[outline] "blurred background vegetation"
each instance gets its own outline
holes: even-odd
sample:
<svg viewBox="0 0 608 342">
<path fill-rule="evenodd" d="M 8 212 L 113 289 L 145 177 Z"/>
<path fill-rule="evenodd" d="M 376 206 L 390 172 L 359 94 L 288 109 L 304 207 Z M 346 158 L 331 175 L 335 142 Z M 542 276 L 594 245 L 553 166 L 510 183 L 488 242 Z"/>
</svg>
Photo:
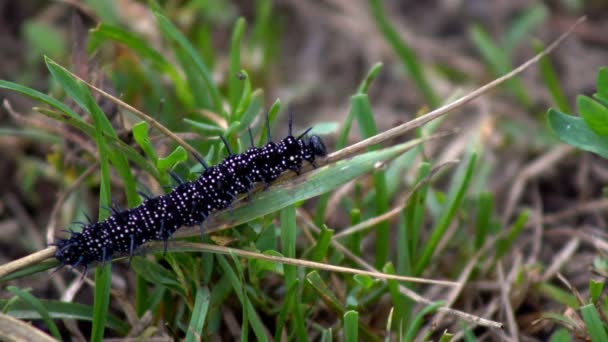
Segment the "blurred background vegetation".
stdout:
<svg viewBox="0 0 608 342">
<path fill-rule="evenodd" d="M 463 286 L 416 285 L 300 268 L 291 269 L 266 261 L 176 253 L 165 261 L 140 260 L 128 271 L 125 262 L 113 265 L 112 294 L 106 331 L 91 332 L 94 290 L 66 271 L 52 276 L 42 272 L 1 284 L 3 314 L 28 320 L 47 333 L 65 338 L 134 337 L 163 340 L 175 338 L 225 340 L 248 338 L 332 340 L 385 339 L 549 340 L 564 341 L 579 338 L 601 340 L 607 335 L 603 280 L 608 273 L 604 185 L 608 180 L 608 163 L 597 155 L 581 152 L 561 142 L 546 122 L 547 108 L 577 114 L 576 95 L 596 93 L 597 72 L 608 60 L 608 5 L 602 1 L 563 0 L 543 1 L 436 1 L 350 0 L 162 1 L 152 4 L 130 0 L 78 1 L 0 1 L 0 78 L 54 96 L 91 122 L 59 77 L 48 70 L 56 63 L 151 116 L 217 163 L 224 156 L 217 144 L 217 134 L 228 134 L 235 144 L 243 128 L 237 121 L 250 112 L 259 116 L 273 107 L 274 137 L 284 136 L 288 103 L 294 111 L 298 132 L 314 124 L 333 151 L 418 117 L 507 72 L 535 54 L 585 14 L 589 17 L 549 58 L 476 101 L 394 143 L 455 127 L 459 133 L 418 147 L 367 177 L 363 177 L 297 208 L 297 236 L 287 236 L 284 227 L 295 213 L 285 210 L 211 238 L 213 243 L 363 269 L 363 260 L 382 272 L 459 281 Z M 31 108 L 42 104 L 5 83 L 0 88 L 0 178 L 0 265 L 46 247 L 49 235 L 98 208 L 100 175 L 96 168 L 54 213 L 56 201 L 95 161 L 96 141 L 78 131 Z M 175 145 L 159 132 L 150 132 L 152 153 L 133 137 L 136 120 L 106 98 L 93 93 L 120 139 L 157 164 L 145 173 L 131 163 L 136 180 L 159 194 L 171 180 L 162 172 L 174 167 L 184 176 L 192 175 Z M 394 209 L 400 214 L 339 239 L 348 251 L 338 249 L 332 236 Z M 134 206 L 122 179 L 112 175 L 113 198 L 124 206 Z M 459 164 L 426 180 L 433 166 L 460 159 Z M 446 315 L 437 308 L 445 305 L 473 316 Z M 474 320 L 476 316 L 504 324 L 503 330 Z M 413 300 L 407 290 L 416 291 L 428 301 Z M 242 102 L 250 84 L 249 102 Z M 75 303 L 63 307 L 59 300 Z"/>
</svg>

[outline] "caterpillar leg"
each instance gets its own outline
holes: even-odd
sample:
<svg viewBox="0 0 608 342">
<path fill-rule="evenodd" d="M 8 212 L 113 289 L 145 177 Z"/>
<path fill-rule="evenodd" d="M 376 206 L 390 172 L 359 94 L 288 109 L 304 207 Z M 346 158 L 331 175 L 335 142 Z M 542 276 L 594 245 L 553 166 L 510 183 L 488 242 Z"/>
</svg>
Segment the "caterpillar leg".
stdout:
<svg viewBox="0 0 608 342">
<path fill-rule="evenodd" d="M 130 269 L 133 256 L 134 256 L 134 252 L 135 238 L 134 234 L 130 234 L 130 241 L 129 256 L 128 265 L 128 269 Z"/>
<path fill-rule="evenodd" d="M 184 180 L 178 175 L 174 172 L 173 171 L 169 171 L 170 176 L 180 185 L 184 184 Z"/>
<path fill-rule="evenodd" d="M 256 147 L 254 141 L 253 135 L 251 129 L 250 125 L 249 127 L 248 125 L 248 133 L 250 141 L 251 148 L 255 148 Z"/>
<path fill-rule="evenodd" d="M 204 222 L 208 219 L 208 215 L 203 212 L 202 211 L 203 220 L 199 225 L 200 232 L 201 236 L 201 241 L 204 240 Z"/>
<path fill-rule="evenodd" d="M 230 147 L 229 143 L 228 142 L 225 138 L 224 136 L 220 135 L 220 138 L 225 146 L 226 149 L 229 155 L 229 156 L 233 156 L 234 154 Z"/>
</svg>

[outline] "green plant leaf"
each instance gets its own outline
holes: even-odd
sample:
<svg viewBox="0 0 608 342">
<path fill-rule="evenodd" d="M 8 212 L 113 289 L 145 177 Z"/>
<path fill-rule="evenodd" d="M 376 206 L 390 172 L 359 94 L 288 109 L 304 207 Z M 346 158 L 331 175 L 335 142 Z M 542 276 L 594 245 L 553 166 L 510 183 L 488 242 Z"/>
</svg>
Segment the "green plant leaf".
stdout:
<svg viewBox="0 0 608 342">
<path fill-rule="evenodd" d="M 591 279 L 589 281 L 589 296 L 592 303 L 594 303 L 599 300 L 601 294 L 602 294 L 604 287 L 604 281 Z"/>
<path fill-rule="evenodd" d="M 140 146 L 148 158 L 155 162 L 157 161 L 158 157 L 155 150 L 150 141 L 148 133 L 148 123 L 144 121 L 141 121 L 132 126 L 132 130 L 133 136 L 138 145 Z"/>
<path fill-rule="evenodd" d="M 12 293 L 20 298 L 27 303 L 38 312 L 38 313 L 47 326 L 51 333 L 56 339 L 61 340 L 61 335 L 58 328 L 54 322 L 51 318 L 49 313 L 47 309 L 38 298 L 34 297 L 31 293 L 22 290 L 14 286 L 8 286 L 7 289 Z"/>
<path fill-rule="evenodd" d="M 192 315 L 190 321 L 186 335 L 186 342 L 191 342 L 200 341 L 202 336 L 204 336 L 203 330 L 204 326 L 205 319 L 206 319 L 210 304 L 210 293 L 208 287 L 198 287 L 195 298 L 194 307 L 192 311 Z"/>
<path fill-rule="evenodd" d="M 42 93 L 38 91 L 25 86 L 8 81 L 4 80 L 0 80 L 0 88 L 2 88 L 18 92 L 25 95 L 30 97 L 33 99 L 47 104 L 63 113 L 68 115 L 72 119 L 80 122 L 84 122 L 82 118 L 66 105 L 54 98 L 48 95 Z"/>
<path fill-rule="evenodd" d="M 589 304 L 581 307 L 581 313 L 586 327 L 590 337 L 593 342 L 608 341 L 608 335 L 606 331 L 606 328 L 603 323 L 596 308 L 593 304 Z"/>
<path fill-rule="evenodd" d="M 71 319 L 91 322 L 93 318 L 93 311 L 91 306 L 75 303 L 70 303 L 57 300 L 47 300 L 41 299 L 39 301 L 44 307 L 52 319 Z M 23 300 L 18 300 L 10 303 L 10 305 L 7 309 L 7 313 L 13 317 L 23 320 L 33 320 L 42 319 L 39 312 L 33 309 L 29 303 Z M 121 335 L 126 335 L 130 328 L 128 323 L 122 319 L 110 314 L 108 316 L 107 327 Z M 8 301 L 4 300 L 0 300 L 0 307 L 6 307 Z"/>
<path fill-rule="evenodd" d="M 566 114 L 554 109 L 549 109 L 548 114 L 548 119 L 550 127 L 556 132 L 559 138 L 563 141 L 580 149 L 595 153 L 605 158 L 608 158 L 608 137 L 599 136 L 589 128 L 582 118 L 576 117 Z"/>
<path fill-rule="evenodd" d="M 154 12 L 159 24 L 159 26 L 163 34 L 178 44 L 183 50 L 190 61 L 203 79 L 206 87 L 209 91 L 211 100 L 213 104 L 213 108 L 218 114 L 222 114 L 222 103 L 219 91 L 213 80 L 211 73 L 199 54 L 197 53 L 195 49 L 185 36 L 164 16 L 158 12 Z"/>
<path fill-rule="evenodd" d="M 186 150 L 182 147 L 178 145 L 168 156 L 163 158 L 159 158 L 157 161 L 157 167 L 161 173 L 163 173 L 173 169 L 177 164 L 187 161 L 187 154 Z"/>
<path fill-rule="evenodd" d="M 358 325 L 359 315 L 357 311 L 350 310 L 345 313 L 343 317 L 344 321 L 344 341 L 351 342 L 358 342 L 358 331 L 359 323 Z"/>
<path fill-rule="evenodd" d="M 606 99 L 608 99 L 608 68 L 604 67 L 603 67 L 599 70 L 596 83 L 597 94 Z"/>
<path fill-rule="evenodd" d="M 184 288 L 175 277 L 175 275 L 170 271 L 158 264 L 147 260 L 143 258 L 138 258 L 136 257 L 131 260 L 131 265 L 135 271 L 150 283 L 164 286 L 186 298 L 187 294 Z"/>
<path fill-rule="evenodd" d="M 608 109 L 603 105 L 587 96 L 579 95 L 577 98 L 577 105 L 580 115 L 591 130 L 601 136 L 608 136 Z"/>
</svg>

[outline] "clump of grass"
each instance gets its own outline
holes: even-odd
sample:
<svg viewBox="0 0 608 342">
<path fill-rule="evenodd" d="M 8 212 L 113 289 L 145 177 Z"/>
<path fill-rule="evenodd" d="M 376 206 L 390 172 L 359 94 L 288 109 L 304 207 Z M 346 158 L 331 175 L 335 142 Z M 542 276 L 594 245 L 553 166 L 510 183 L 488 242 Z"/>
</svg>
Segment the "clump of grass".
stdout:
<svg viewBox="0 0 608 342">
<path fill-rule="evenodd" d="M 197 340 L 223 333 L 233 320 L 241 327 L 228 338 L 267 340 L 318 338 L 328 342 L 338 335 L 349 341 L 391 339 L 408 340 L 436 337 L 445 342 L 456 332 L 470 337 L 475 326 L 496 329 L 503 324 L 451 308 L 469 278 L 500 272 L 502 259 L 512 249 L 528 218 L 524 210 L 511 226 L 502 227 L 495 213 L 493 194 L 474 190 L 474 179 L 480 172 L 480 147 L 473 142 L 454 172 L 438 172 L 457 162 L 436 164 L 424 155 L 420 145 L 445 136 L 436 122 L 423 126 L 511 78 L 539 59 L 540 55 L 519 68 L 464 97 L 388 131 L 378 132 L 368 91 L 383 65 L 374 65 L 351 98 L 351 109 L 338 135 L 337 148 L 319 166 L 298 176 L 285 175 L 266 191 L 257 191 L 249 201 L 240 200 L 232 210 L 212 215 L 202 244 L 196 227 L 179 230 L 164 256 L 162 243 L 146 244 L 146 256 L 133 258 L 130 271 L 118 260 L 96 269 L 94 279 L 85 278 L 84 285 L 93 287 L 93 305 L 81 304 L 77 300 L 40 299 L 23 289 L 8 286 L 11 296 L 0 303 L 7 315 L 26 320 L 42 320 L 54 338 L 81 333 L 69 320 L 91 321 L 86 337 L 97 341 L 110 334 L 144 339 L 158 336 Z M 267 107 L 271 123 L 276 122 L 283 106 L 280 100 L 265 104 L 263 91 L 255 87 L 252 77 L 258 70 L 243 70 L 248 51 L 263 50 L 265 58 L 272 56 L 277 34 L 270 28 L 270 1 L 257 1 L 258 19 L 250 30 L 242 17 L 234 21 L 228 56 L 197 46 L 156 7 L 154 13 L 163 41 L 163 51 L 155 50 L 145 38 L 111 23 L 112 12 L 100 9 L 105 21 L 90 32 L 90 52 L 121 47 L 135 63 L 117 66 L 108 72 L 119 93 L 129 94 L 119 99 L 48 57 L 45 64 L 67 100 L 63 101 L 20 84 L 0 80 L 0 87 L 24 94 L 44 104 L 33 111 L 67 127 L 57 135 L 69 141 L 68 130 L 77 129 L 94 148 L 82 150 L 73 166 L 55 160 L 54 168 L 86 175 L 99 193 L 98 220 L 108 214 L 102 208 L 120 196 L 131 208 L 141 201 L 136 191 L 143 186 L 159 190 L 172 185 L 167 171 L 175 171 L 186 179 L 195 179 L 202 166 L 189 162 L 188 154 L 202 155 L 214 164 L 223 158 L 219 133 L 240 150 L 247 146 L 246 129 L 252 126 L 262 142 L 266 140 L 261 117 Z M 425 80 L 423 67 L 387 22 L 378 1 L 370 1 L 376 23 L 398 53 L 430 105 L 438 106 L 437 96 Z M 52 247 L 0 267 L 0 283 L 44 272 L 56 266 Z M 136 275 L 128 296 L 112 287 L 112 272 Z M 467 326 L 457 331 L 436 332 L 429 321 L 451 324 L 445 313 L 458 318 Z M 463 255 L 449 270 L 433 259 L 445 251 Z M 111 120 L 101 108 L 97 95 L 119 107 L 120 120 Z M 214 79 L 214 61 L 227 58 L 229 67 L 223 83 Z M 56 208 L 84 201 L 82 193 L 71 188 Z M 348 216 L 351 226 L 340 230 L 328 226 L 328 216 Z M 345 143 L 353 122 L 357 123 L 364 140 L 348 147 Z M 389 147 L 380 145 L 417 129 L 418 138 Z M 354 184 L 353 196 L 341 196 L 340 206 L 329 207 L 343 185 Z M 418 293 L 433 286 L 447 296 L 431 301 Z M 375 232 L 375 253 L 370 256 L 360 245 Z M 60 273 L 71 281 L 73 287 L 84 286 L 78 273 L 73 281 L 68 272 Z M 599 321 L 590 308 L 582 312 L 589 324 Z M 385 304 L 390 308 L 371 318 L 370 309 Z M 195 131 L 200 139 L 186 140 L 180 130 Z M 211 35 L 204 29 L 191 34 L 209 42 Z M 450 186 L 445 191 L 433 183 L 438 177 Z M 145 114 L 156 110 L 160 98 L 164 99 L 162 110 L 154 115 Z M 88 171 L 87 159 L 96 161 L 100 166 Z M 65 174 L 59 186 L 74 181 Z M 317 196 L 316 204 L 302 202 Z M 24 327 L 24 336 L 36 328 Z M 441 281 L 434 278 L 459 279 L 455 281 Z M 124 139 L 125 130 L 134 139 Z M 259 68 L 269 67 L 266 59 Z M 31 135 L 42 142 L 43 136 Z M 247 41 L 248 32 L 255 34 Z"/>
</svg>

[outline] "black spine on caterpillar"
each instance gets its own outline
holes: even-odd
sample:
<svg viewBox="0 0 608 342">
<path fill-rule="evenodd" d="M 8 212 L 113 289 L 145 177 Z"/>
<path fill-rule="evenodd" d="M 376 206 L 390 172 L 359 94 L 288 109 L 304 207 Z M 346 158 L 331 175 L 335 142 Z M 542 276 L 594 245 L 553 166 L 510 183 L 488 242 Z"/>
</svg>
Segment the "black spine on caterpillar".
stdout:
<svg viewBox="0 0 608 342">
<path fill-rule="evenodd" d="M 253 145 L 242 153 L 234 155 L 224 139 L 229 156 L 217 165 L 210 167 L 201 160 L 205 170 L 196 181 L 182 182 L 169 193 L 156 197 L 146 197 L 145 201 L 137 207 L 121 211 L 116 209 L 111 210 L 113 214 L 103 221 L 90 223 L 84 226 L 81 232 L 73 233 L 68 239 L 57 239 L 55 256 L 62 266 L 68 265 L 74 267 L 82 266 L 86 272 L 92 263 L 109 261 L 114 255 L 132 255 L 144 243 L 151 240 L 167 241 L 179 227 L 200 225 L 202 234 L 202 224 L 213 211 L 226 209 L 231 206 L 238 194 L 248 194 L 255 183 L 263 183 L 265 188 L 285 171 L 290 170 L 299 174 L 304 160 L 316 167 L 315 157 L 327 155 L 325 145 L 318 135 L 306 136 L 310 128 L 296 138 L 292 134 L 292 116 L 290 112 L 288 136 L 277 143 L 271 142 L 268 118 L 266 118 L 268 139 L 268 143 L 258 148 Z"/>
</svg>

